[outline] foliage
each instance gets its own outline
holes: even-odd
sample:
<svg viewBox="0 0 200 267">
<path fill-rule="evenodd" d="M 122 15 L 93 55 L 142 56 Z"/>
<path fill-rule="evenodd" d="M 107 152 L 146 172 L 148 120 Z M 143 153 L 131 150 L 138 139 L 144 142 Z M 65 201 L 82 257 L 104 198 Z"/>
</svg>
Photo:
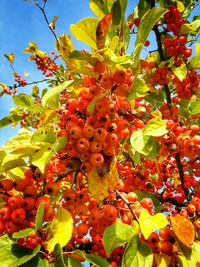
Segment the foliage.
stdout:
<svg viewBox="0 0 200 267">
<path fill-rule="evenodd" d="M 82 19 L 70 27 L 71 33 L 79 40 L 87 44 L 92 49 L 88 51 L 75 49 L 69 35 L 65 34 L 57 36 L 55 31 L 57 16 L 49 23 L 45 10 L 49 1 L 43 0 L 43 6 L 37 0 L 31 0 L 42 13 L 56 41 L 55 52 L 49 54 L 40 50 L 37 44 L 31 40 L 24 50 L 42 73 L 42 80 L 29 82 L 14 70 L 15 53 L 4 54 L 12 68 L 15 82 L 13 86 L 0 83 L 0 96 L 11 95 L 14 106 L 8 115 L 0 119 L 0 128 L 20 125 L 18 134 L 9 139 L 0 150 L 0 197 L 1 201 L 0 216 L 0 266 L 71 267 L 83 266 L 82 262 L 87 261 L 94 267 L 152 267 L 200 266 L 200 132 L 199 119 L 200 109 L 200 76 L 199 72 L 200 46 L 197 42 L 199 36 L 200 22 L 199 16 L 193 16 L 193 9 L 200 6 L 195 0 L 173 1 L 169 0 L 147 1 L 139 1 L 127 18 L 126 11 L 128 1 L 120 0 L 90 0 L 90 7 L 96 16 Z M 18 93 L 18 87 L 32 86 L 32 93 Z M 46 89 L 42 91 L 38 85 L 45 81 Z M 151 44 L 149 38 L 153 33 L 156 45 Z M 147 55 L 143 56 L 144 47 Z M 135 43 L 132 48 L 133 35 Z"/>
</svg>

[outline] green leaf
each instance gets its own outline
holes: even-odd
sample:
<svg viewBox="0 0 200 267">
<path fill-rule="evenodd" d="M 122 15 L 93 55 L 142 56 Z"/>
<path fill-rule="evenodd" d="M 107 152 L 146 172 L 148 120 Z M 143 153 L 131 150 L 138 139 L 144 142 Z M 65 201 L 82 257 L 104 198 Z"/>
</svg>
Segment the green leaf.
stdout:
<svg viewBox="0 0 200 267">
<path fill-rule="evenodd" d="M 73 35 L 79 40 L 85 43 L 91 47 L 95 49 L 97 49 L 96 42 L 96 31 L 99 20 L 96 18 L 92 18 L 88 17 L 81 20 L 75 24 L 71 24 L 70 29 Z"/>
<path fill-rule="evenodd" d="M 40 148 L 39 151 L 35 152 L 31 159 L 31 163 L 36 166 L 40 169 L 43 174 L 45 169 L 45 168 L 47 164 L 53 155 L 54 154 L 52 150 L 52 145 L 48 144 L 50 145 L 46 145 Z"/>
<path fill-rule="evenodd" d="M 108 13 L 108 11 L 105 1 L 99 0 L 90 0 L 90 8 L 94 13 L 95 14 L 101 19 Z"/>
<path fill-rule="evenodd" d="M 200 67 L 200 55 L 196 55 L 198 56 L 194 56 L 190 59 L 189 66 L 190 68 L 195 69 L 199 69 Z"/>
<path fill-rule="evenodd" d="M 50 144 L 55 143 L 56 139 L 55 133 L 54 133 L 53 129 L 52 129 L 48 127 L 41 127 L 39 128 L 38 128 L 36 132 L 35 131 L 33 135 L 32 136 L 31 141 L 34 142 L 43 142 L 52 143 Z"/>
<path fill-rule="evenodd" d="M 132 226 L 119 222 L 117 222 L 106 228 L 106 229 L 103 235 L 103 243 L 106 253 L 106 254 L 108 258 L 114 249 L 123 245 L 127 242 L 135 235 L 138 233 L 138 225 L 136 221 L 134 221 L 134 225 Z"/>
<path fill-rule="evenodd" d="M 0 266 L 3 267 L 16 267 L 20 266 L 24 263 L 25 263 L 35 256 L 39 251 L 40 250 L 40 246 L 39 245 L 33 250 L 28 249 L 24 247 L 20 246 L 16 244 L 6 235 L 2 236 L 1 235 L 0 250 Z"/>
<path fill-rule="evenodd" d="M 122 17 L 122 10 L 120 0 L 116 0 L 113 5 L 111 11 L 111 13 L 113 13 L 112 21 L 114 25 L 118 26 L 120 24 Z"/>
<path fill-rule="evenodd" d="M 147 86 L 145 81 L 143 80 L 145 79 L 139 78 L 137 79 L 135 79 L 132 83 L 130 87 L 130 92 L 126 99 L 129 101 L 145 96 L 146 96 L 147 92 L 149 91 L 149 87 Z"/>
<path fill-rule="evenodd" d="M 72 86 L 72 85 L 74 81 L 75 80 L 68 80 L 70 81 L 66 81 L 59 85 L 53 88 L 52 88 L 46 92 L 42 98 L 42 106 L 45 107 L 48 103 L 49 100 L 53 97 L 54 97 L 60 93 L 68 87 Z"/>
<path fill-rule="evenodd" d="M 66 265 L 63 257 L 63 252 L 61 247 L 60 244 L 56 244 L 54 249 L 55 259 L 55 267 L 68 267 L 67 263 Z"/>
<path fill-rule="evenodd" d="M 78 260 L 73 257 L 68 257 L 64 255 L 65 257 L 63 258 L 67 260 L 64 261 L 67 262 L 67 267 L 83 267 L 83 266 Z"/>
<path fill-rule="evenodd" d="M 162 136 L 168 132 L 166 125 L 166 124 L 163 120 L 158 117 L 157 118 L 151 119 L 146 125 L 143 130 L 143 135 L 146 136 L 152 136 L 157 137 Z"/>
<path fill-rule="evenodd" d="M 41 202 L 38 207 L 35 220 L 35 226 L 36 230 L 38 230 L 42 229 L 43 223 L 44 219 L 43 221 L 44 213 L 44 203 Z"/>
<path fill-rule="evenodd" d="M 167 12 L 167 9 L 155 7 L 151 9 L 144 15 L 140 24 L 138 27 L 138 33 L 136 38 L 135 47 L 133 55 L 134 60 L 134 64 L 133 68 L 137 70 L 140 58 L 140 54 L 143 46 L 148 37 L 148 36 L 156 22 Z"/>
<path fill-rule="evenodd" d="M 192 116 L 200 113 L 200 101 L 191 101 L 189 105 L 189 107 L 190 115 Z"/>
<path fill-rule="evenodd" d="M 139 218 L 139 222 L 141 231 L 144 236 L 145 239 L 149 239 L 148 238 L 151 234 L 153 232 L 160 229 L 165 227 L 168 223 L 168 220 L 167 220 L 165 215 L 161 213 L 157 213 L 156 215 L 151 216 L 147 210 L 145 208 L 143 211 L 142 209 Z"/>
<path fill-rule="evenodd" d="M 0 169 L 0 173 L 3 172 L 5 172 L 12 169 L 20 166 L 24 166 L 26 165 L 24 161 L 21 157 L 20 157 L 16 155 L 8 154 L 3 158 L 2 163 Z"/>
<path fill-rule="evenodd" d="M 59 207 L 50 226 L 49 233 L 47 239 L 47 248 L 50 254 L 54 249 L 55 245 L 58 244 L 62 247 L 66 245 L 71 238 L 73 230 L 73 219 L 69 211 L 61 207 Z"/>
<path fill-rule="evenodd" d="M 92 114 L 93 114 L 96 103 L 96 102 L 105 96 L 110 93 L 110 90 L 109 90 L 105 91 L 105 92 L 101 94 L 96 96 L 89 104 L 87 108 L 87 111 L 91 113 Z"/>
<path fill-rule="evenodd" d="M 171 256 L 164 254 L 160 254 L 154 253 L 154 257 L 157 264 L 157 266 L 164 267 L 168 267 L 171 261 Z"/>
<path fill-rule="evenodd" d="M 186 23 L 182 25 L 180 30 L 181 34 L 188 34 L 190 33 L 195 34 L 196 31 L 197 33 L 200 26 L 200 18 L 198 18 L 191 23 Z"/>
<path fill-rule="evenodd" d="M 35 233 L 35 229 L 31 228 L 26 228 L 26 229 L 18 231 L 19 232 L 15 232 L 12 236 L 12 238 L 18 239 L 19 238 L 23 238 L 28 236 L 34 233 Z"/>
<path fill-rule="evenodd" d="M 14 53 L 10 53 L 12 54 L 7 55 L 9 54 L 4 54 L 4 55 L 6 58 L 11 64 L 14 63 L 15 56 Z"/>
<path fill-rule="evenodd" d="M 134 192 L 136 193 L 139 199 L 140 202 L 143 198 L 151 198 L 153 202 L 155 209 L 156 212 L 159 212 L 165 208 L 162 205 L 161 207 L 160 201 L 156 198 L 154 194 L 147 192 L 139 191 Z"/>
<path fill-rule="evenodd" d="M 22 120 L 23 118 L 15 113 L 13 113 L 1 119 L 0 120 L 0 128 L 2 128 L 9 125 L 14 125 L 18 122 Z"/>
<path fill-rule="evenodd" d="M 54 267 L 56 266 L 52 263 L 53 264 L 49 264 L 49 262 L 47 260 L 43 259 L 40 258 L 38 254 L 37 255 L 27 262 L 19 266 L 22 267 Z"/>
<path fill-rule="evenodd" d="M 69 59 L 84 60 L 88 61 L 89 63 L 94 64 L 94 63 L 97 59 L 98 58 L 92 57 L 91 56 L 91 55 L 87 53 L 82 53 L 82 52 L 78 50 L 74 50 L 71 54 L 70 52 Z"/>
<path fill-rule="evenodd" d="M 33 99 L 30 95 L 24 94 L 20 94 L 13 96 L 13 101 L 17 107 L 22 108 L 26 108 L 30 107 L 34 104 L 34 100 Z"/>
<path fill-rule="evenodd" d="M 108 261 L 104 258 L 100 257 L 102 256 L 93 255 L 82 253 L 83 252 L 79 250 L 75 250 L 74 252 L 79 255 L 86 260 L 91 263 L 98 267 L 111 267 L 111 266 Z"/>
<path fill-rule="evenodd" d="M 181 81 L 183 81 L 183 80 L 187 75 L 187 68 L 185 64 L 183 64 L 179 67 L 172 66 L 172 69 L 176 77 Z"/>
<path fill-rule="evenodd" d="M 140 241 L 140 239 L 138 238 L 132 238 L 127 247 L 124 254 L 123 253 L 122 263 L 122 267 L 137 267 L 135 266 L 142 267 L 152 267 L 153 263 L 153 254 L 150 247 L 145 243 Z"/>
<path fill-rule="evenodd" d="M 131 144 L 131 148 L 140 153 L 144 155 L 148 155 L 152 149 L 153 147 L 153 140 L 151 136 L 144 135 L 142 130 L 140 129 L 132 133 L 130 140 Z"/>
</svg>

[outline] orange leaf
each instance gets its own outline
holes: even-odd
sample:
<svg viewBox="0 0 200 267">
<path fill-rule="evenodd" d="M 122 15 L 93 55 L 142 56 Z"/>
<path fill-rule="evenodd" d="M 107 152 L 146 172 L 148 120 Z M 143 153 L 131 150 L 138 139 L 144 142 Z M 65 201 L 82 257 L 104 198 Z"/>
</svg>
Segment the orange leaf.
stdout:
<svg viewBox="0 0 200 267">
<path fill-rule="evenodd" d="M 173 232 L 174 232 L 175 237 L 179 243 L 183 244 L 184 245 L 189 248 L 191 248 L 194 241 L 195 235 L 194 231 L 194 227 L 191 221 L 183 216 L 179 215 L 177 215 L 173 217 L 170 217 L 170 220 Z"/>
<path fill-rule="evenodd" d="M 98 23 L 96 33 L 96 40 L 97 48 L 100 49 L 104 48 L 106 39 L 106 35 L 108 27 L 113 15 L 114 14 L 110 13 L 106 15 L 105 15 L 102 20 Z"/>
</svg>

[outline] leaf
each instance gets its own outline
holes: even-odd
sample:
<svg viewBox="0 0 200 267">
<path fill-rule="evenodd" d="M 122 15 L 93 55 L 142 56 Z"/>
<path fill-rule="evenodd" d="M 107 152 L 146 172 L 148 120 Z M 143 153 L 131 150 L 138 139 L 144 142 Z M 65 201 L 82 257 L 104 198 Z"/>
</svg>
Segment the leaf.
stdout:
<svg viewBox="0 0 200 267">
<path fill-rule="evenodd" d="M 177 256 L 178 262 L 179 263 L 181 267 L 189 267 L 193 266 L 198 267 L 200 262 L 200 257 L 199 259 L 200 251 L 200 243 L 198 242 L 194 242 L 192 247 L 191 256 L 190 254 L 189 258 L 184 256 L 185 255 L 179 255 Z"/>
<path fill-rule="evenodd" d="M 31 159 L 31 163 L 36 166 L 40 169 L 43 174 L 45 169 L 45 168 L 47 164 L 53 155 L 54 154 L 52 150 L 52 145 L 48 144 L 50 145 L 46 145 L 42 147 L 41 147 L 39 151 L 35 152 Z"/>
<path fill-rule="evenodd" d="M 105 96 L 110 93 L 110 90 L 109 90 L 105 91 L 105 92 L 101 94 L 96 96 L 89 104 L 87 108 L 87 111 L 91 113 L 92 115 L 94 113 L 94 109 L 97 101 L 104 97 Z"/>
<path fill-rule="evenodd" d="M 177 78 L 181 81 L 183 81 L 183 80 L 187 75 L 187 68 L 185 64 L 183 64 L 179 67 L 172 66 L 172 70 L 174 73 L 176 77 L 179 77 Z"/>
<path fill-rule="evenodd" d="M 54 267 L 56 266 L 52 263 L 51 265 L 47 260 L 44 259 L 41 259 L 38 254 L 37 255 L 27 262 L 19 266 L 22 267 Z"/>
<path fill-rule="evenodd" d="M 138 27 L 138 33 L 136 39 L 135 46 L 133 54 L 134 61 L 134 65 L 133 68 L 135 69 L 139 68 L 138 67 L 140 56 L 141 51 L 144 44 L 148 37 L 148 36 L 156 22 L 167 12 L 167 9 L 155 7 L 151 9 L 144 15 L 140 24 Z"/>
<path fill-rule="evenodd" d="M 108 28 L 109 25 L 113 15 L 112 13 L 108 13 L 110 14 L 106 14 L 101 20 L 98 24 L 96 30 L 96 45 L 98 50 L 103 49 L 105 45 L 106 40 L 106 36 Z"/>
<path fill-rule="evenodd" d="M 200 67 L 200 55 L 196 55 L 198 56 L 193 56 L 190 61 L 189 63 L 189 67 L 193 69 L 199 69 Z"/>
<path fill-rule="evenodd" d="M 1 235 L 0 250 L 0 266 L 3 267 L 16 267 L 20 266 L 24 263 L 25 263 L 35 256 L 39 251 L 40 250 L 40 246 L 39 245 L 33 250 L 28 249 L 24 247 L 20 246 L 16 244 L 6 235 L 2 236 Z"/>
<path fill-rule="evenodd" d="M 61 207 L 59 207 L 55 215 L 53 220 L 50 225 L 49 233 L 47 239 L 47 248 L 50 254 L 54 249 L 55 245 L 58 244 L 62 247 L 64 247 L 68 242 L 71 238 L 73 230 L 73 219 L 69 211 Z"/>
<path fill-rule="evenodd" d="M 34 142 L 43 142 L 52 143 L 50 144 L 55 143 L 56 139 L 55 133 L 54 133 L 53 129 L 52 129 L 48 127 L 40 127 L 36 132 L 35 131 L 33 135 L 32 136 L 31 141 Z"/>
<path fill-rule="evenodd" d="M 183 216 L 179 215 L 175 215 L 177 216 L 172 216 L 170 217 L 170 221 L 172 228 L 174 234 L 177 241 L 181 244 L 182 244 L 188 248 L 192 249 L 192 245 L 195 237 L 194 226 L 191 221 Z"/>
<path fill-rule="evenodd" d="M 100 256 L 94 255 L 86 254 L 79 250 L 75 250 L 74 252 L 79 255 L 86 260 L 91 263 L 98 267 L 112 267 L 106 259 Z"/>
<path fill-rule="evenodd" d="M 142 234 L 143 234 L 145 239 L 149 239 L 148 238 L 151 234 L 153 232 L 160 229 L 160 228 L 164 228 L 168 223 L 168 220 L 167 220 L 165 215 L 161 213 L 157 213 L 156 215 L 151 216 L 147 210 L 146 209 L 142 209 L 139 218 L 139 222 Z"/>
<path fill-rule="evenodd" d="M 200 44 L 198 42 L 195 47 L 197 57 L 198 56 L 200 56 Z"/>
<path fill-rule="evenodd" d="M 73 35 L 79 40 L 85 43 L 95 49 L 97 49 L 96 42 L 96 32 L 97 26 L 99 22 L 97 18 L 92 18 L 88 17 L 81 20 L 75 24 L 71 24 L 70 29 Z"/>
<path fill-rule="evenodd" d="M 68 68 L 72 68 L 76 67 L 76 63 L 75 60 L 69 59 L 69 55 L 74 51 L 74 47 L 72 42 L 70 38 L 70 36 L 68 36 L 65 34 L 61 35 L 63 36 L 58 36 L 59 45 L 57 45 L 57 49 L 60 53 L 61 57 L 65 62 L 68 67 Z"/>
<path fill-rule="evenodd" d="M 64 255 L 65 262 L 67 262 L 67 267 L 83 267 L 83 266 L 78 260 L 73 257 L 68 256 L 68 257 Z"/>
<path fill-rule="evenodd" d="M 138 233 L 138 225 L 136 221 L 135 220 L 133 226 L 128 225 L 120 222 L 117 222 L 106 228 L 103 235 L 103 242 L 104 248 L 106 252 L 108 258 L 114 249 L 123 245 L 129 241 L 132 237 Z"/>
<path fill-rule="evenodd" d="M 72 85 L 74 81 L 75 80 L 68 80 L 70 81 L 66 81 L 59 85 L 53 88 L 52 88 L 46 92 L 44 96 L 42 98 L 42 106 L 45 107 L 48 103 L 49 100 L 53 97 L 57 95 L 67 88 L 68 87 Z"/>
<path fill-rule="evenodd" d="M 2 128 L 6 126 L 11 125 L 11 124 L 14 125 L 18 122 L 22 120 L 23 118 L 15 113 L 13 113 L 1 119 L 0 120 L 0 128 Z"/>
<path fill-rule="evenodd" d="M 149 88 L 144 80 L 145 79 L 139 78 L 134 80 L 133 81 L 130 87 L 130 92 L 126 99 L 128 100 L 126 101 L 132 101 L 130 100 L 136 99 L 141 97 L 146 96 L 146 95 L 149 90 Z"/>
<path fill-rule="evenodd" d="M 183 3 L 181 2 L 183 1 L 176 1 L 177 5 L 177 8 L 180 13 L 184 12 L 185 8 Z"/>
<path fill-rule="evenodd" d="M 171 261 L 171 256 L 164 254 L 160 254 L 154 253 L 154 256 L 157 266 L 162 267 L 168 267 Z"/>
<path fill-rule="evenodd" d="M 14 63 L 15 56 L 14 53 L 10 53 L 8 56 L 8 54 L 4 54 L 4 55 L 8 60 L 10 63 Z"/>
<path fill-rule="evenodd" d="M 166 125 L 166 124 L 163 120 L 158 117 L 157 118 L 151 119 L 146 125 L 143 130 L 143 135 L 146 136 L 152 136 L 157 137 L 165 135 L 168 131 Z"/>
<path fill-rule="evenodd" d="M 54 249 L 55 259 L 55 267 L 68 267 L 68 265 L 66 265 L 63 257 L 63 252 L 61 247 L 60 244 L 56 244 Z"/>
<path fill-rule="evenodd" d="M 123 253 L 122 262 L 122 266 L 120 267 L 137 267 L 135 266 L 142 267 L 152 267 L 153 263 L 153 254 L 150 247 L 145 243 L 140 241 L 139 238 L 134 238 L 136 237 L 132 238 L 130 242 L 129 242 L 124 254 Z"/>
<path fill-rule="evenodd" d="M 0 173 L 3 172 L 5 172 L 12 169 L 20 166 L 24 166 L 26 165 L 24 161 L 21 157 L 20 157 L 16 155 L 8 154 L 3 158 L 0 169 Z"/>
<path fill-rule="evenodd" d="M 35 221 L 35 226 L 36 230 L 40 230 L 41 229 L 43 225 L 43 223 L 44 219 L 43 221 L 44 213 L 44 203 L 41 202 L 38 207 L 37 210 Z"/>
<path fill-rule="evenodd" d="M 113 5 L 111 11 L 113 15 L 112 20 L 113 24 L 117 26 L 119 25 L 122 19 L 123 14 L 122 13 L 121 1 L 120 0 L 116 0 Z"/>
<path fill-rule="evenodd" d="M 110 172 L 102 176 L 100 176 L 97 169 L 95 168 L 89 173 L 88 178 L 88 188 L 91 195 L 94 196 L 96 201 L 99 202 L 101 201 L 108 196 L 110 191 L 114 188 L 119 180 L 118 168 L 117 167 L 115 162 L 113 163 L 112 163 L 110 168 Z"/>
<path fill-rule="evenodd" d="M 105 1 L 99 0 L 90 0 L 90 8 L 94 13 L 95 14 L 101 19 L 102 19 L 107 12 L 107 8 L 104 2 Z"/>
<path fill-rule="evenodd" d="M 35 233 L 35 229 L 31 228 L 26 228 L 26 229 L 18 231 L 19 232 L 15 232 L 12 236 L 12 238 L 18 239 L 19 238 L 23 238 L 28 236 L 34 233 Z"/>
<path fill-rule="evenodd" d="M 17 107 L 23 108 L 27 108 L 32 106 L 34 104 L 34 100 L 33 99 L 30 95 L 24 94 L 20 94 L 13 96 L 13 101 Z"/>
<path fill-rule="evenodd" d="M 144 135 L 142 130 L 140 129 L 132 133 L 130 140 L 131 144 L 131 148 L 140 153 L 144 155 L 148 155 L 152 149 L 154 141 L 153 143 L 152 137 L 145 135 Z"/>
<path fill-rule="evenodd" d="M 181 26 L 180 33 L 183 34 L 195 34 L 195 32 L 197 33 L 200 26 L 200 20 L 199 18 L 190 23 L 186 23 Z"/>
<path fill-rule="evenodd" d="M 200 101 L 190 101 L 189 107 L 190 115 L 192 116 L 200 113 Z"/>
</svg>

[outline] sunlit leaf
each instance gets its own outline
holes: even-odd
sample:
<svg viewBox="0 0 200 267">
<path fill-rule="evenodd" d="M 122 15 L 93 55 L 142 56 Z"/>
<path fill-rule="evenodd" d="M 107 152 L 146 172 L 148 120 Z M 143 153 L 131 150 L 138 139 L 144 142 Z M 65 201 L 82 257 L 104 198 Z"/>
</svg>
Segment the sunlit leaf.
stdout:
<svg viewBox="0 0 200 267">
<path fill-rule="evenodd" d="M 82 41 L 88 45 L 95 49 L 97 49 L 96 42 L 96 32 L 97 26 L 99 22 L 97 18 L 84 18 L 75 24 L 71 24 L 70 29 L 72 33 L 78 40 Z"/>
<path fill-rule="evenodd" d="M 183 80 L 187 75 L 187 68 L 185 64 L 183 64 L 179 67 L 172 66 L 172 69 L 176 77 L 181 81 L 183 81 Z"/>
<path fill-rule="evenodd" d="M 89 191 L 94 198 L 95 196 L 95 200 L 98 202 L 102 201 L 105 198 L 109 195 L 110 190 L 114 188 L 115 187 L 117 183 L 119 178 L 118 169 L 115 163 L 114 163 L 111 165 L 110 172 L 102 176 L 100 176 L 97 169 L 95 168 L 89 173 L 88 180 L 88 187 Z"/>
<path fill-rule="evenodd" d="M 45 203 L 41 202 L 38 207 L 37 210 L 35 221 L 35 226 L 36 230 L 40 230 L 42 227 L 43 223 L 44 219 L 43 221 L 44 213 L 44 204 Z"/>
<path fill-rule="evenodd" d="M 13 125 L 17 124 L 17 122 L 21 121 L 23 118 L 15 113 L 13 113 L 9 115 L 4 117 L 1 119 L 0 120 L 0 128 L 2 128 L 9 125 Z"/>
<path fill-rule="evenodd" d="M 9 54 L 4 54 L 4 55 L 8 60 L 10 63 L 14 63 L 15 56 L 14 53 L 10 53 L 12 54 L 7 55 Z"/>
<path fill-rule="evenodd" d="M 191 101 L 189 105 L 190 116 L 191 114 L 192 116 L 200 113 L 200 101 Z"/>
<path fill-rule="evenodd" d="M 68 37 L 66 34 L 62 34 L 64 35 L 58 36 L 59 45 L 57 45 L 57 49 L 60 53 L 61 57 L 65 62 L 68 67 L 68 68 L 72 68 L 76 67 L 76 63 L 75 60 L 71 59 L 69 59 L 69 55 L 74 51 L 74 47 L 72 42 L 69 35 Z"/>
<path fill-rule="evenodd" d="M 47 248 L 50 254 L 54 249 L 55 245 L 58 244 L 62 247 L 66 245 L 71 238 L 71 237 L 73 230 L 73 219 L 70 213 L 70 212 L 63 208 L 59 207 L 50 226 L 49 233 L 47 239 Z"/>
<path fill-rule="evenodd" d="M 130 92 L 128 96 L 127 95 L 127 100 L 130 101 L 134 99 L 135 99 L 145 96 L 149 90 L 149 88 L 144 80 L 145 79 L 139 78 L 137 79 L 135 79 L 132 83 L 130 88 Z"/>
<path fill-rule="evenodd" d="M 90 0 L 90 8 L 94 13 L 95 14 L 101 19 L 102 19 L 107 12 L 107 7 L 106 9 L 104 1 L 98 0 Z"/>
<path fill-rule="evenodd" d="M 3 267 L 17 267 L 27 262 L 31 259 L 39 252 L 40 248 L 39 244 L 33 251 L 24 247 L 20 246 L 16 244 L 6 235 L 3 236 L 1 236 L 0 249 L 0 266 Z"/>
<path fill-rule="evenodd" d="M 12 238 L 18 239 L 19 238 L 24 238 L 34 233 L 35 233 L 35 229 L 31 228 L 27 228 L 23 230 L 21 230 L 19 231 L 14 233 L 12 236 Z"/>
<path fill-rule="evenodd" d="M 157 137 L 162 136 L 168 132 L 166 125 L 166 123 L 161 119 L 157 117 L 158 118 L 151 119 L 146 125 L 143 130 L 143 135 L 146 136 L 153 136 Z"/>
<path fill-rule="evenodd" d="M 171 216 L 170 219 L 171 224 L 173 232 L 175 236 L 176 240 L 185 246 L 191 249 L 195 237 L 194 226 L 191 221 L 183 216 L 179 215 L 175 215 L 177 216 Z"/>
<path fill-rule="evenodd" d="M 1 163 L 0 169 L 0 173 L 5 172 L 12 169 L 20 166 L 24 166 L 26 165 L 24 160 L 19 156 L 10 154 L 7 154 L 3 159 Z"/>
<path fill-rule="evenodd" d="M 140 24 L 138 27 L 138 33 L 136 39 L 134 51 L 133 55 L 134 59 L 134 64 L 133 68 L 135 69 L 139 68 L 138 67 L 140 56 L 141 51 L 144 44 L 148 37 L 148 36 L 156 22 L 167 12 L 167 9 L 155 7 L 151 9 L 144 15 Z"/>
<path fill-rule="evenodd" d="M 32 157 L 31 161 L 33 165 L 37 166 L 41 171 L 43 174 L 45 169 L 45 168 L 47 164 L 53 155 L 54 153 L 52 151 L 52 145 L 48 144 L 50 145 L 46 145 L 42 147 L 36 152 L 34 154 Z"/>
<path fill-rule="evenodd" d="M 181 13 L 184 12 L 185 8 L 183 2 L 181 1 L 176 1 L 178 11 Z"/>
<path fill-rule="evenodd" d="M 142 130 L 140 129 L 138 130 L 133 132 L 130 139 L 131 144 L 131 148 L 140 153 L 144 155 L 149 155 L 149 154 L 153 147 L 154 142 L 153 138 L 149 135 L 144 135 Z"/>
<path fill-rule="evenodd" d="M 151 216 L 147 210 L 145 209 L 143 210 L 141 210 L 139 220 L 139 222 L 142 234 L 143 234 L 145 239 L 149 239 L 148 238 L 151 234 L 153 232 L 160 229 L 160 228 L 164 228 L 168 223 L 168 220 L 167 220 L 165 215 L 161 213 L 157 213 L 156 215 Z"/>
<path fill-rule="evenodd" d="M 142 267 L 152 267 L 153 261 L 153 254 L 150 247 L 145 243 L 140 241 L 139 238 L 135 238 L 134 236 L 128 244 L 122 258 L 122 267 L 137 267 L 135 266 Z"/>
<path fill-rule="evenodd" d="M 105 45 L 106 40 L 106 36 L 109 25 L 113 15 L 114 14 L 110 13 L 106 15 L 105 15 L 98 24 L 96 30 L 96 43 L 97 49 L 103 49 Z"/>
<path fill-rule="evenodd" d="M 106 253 L 107 257 L 108 255 L 108 258 L 114 249 L 123 245 L 129 241 L 133 236 L 137 234 L 139 229 L 136 221 L 135 220 L 133 226 L 128 225 L 120 222 L 117 222 L 106 228 L 106 229 L 103 235 L 103 242 Z"/>
<path fill-rule="evenodd" d="M 54 132 L 53 129 L 46 127 L 39 127 L 41 128 L 37 129 L 32 136 L 31 141 L 34 142 L 41 142 L 54 143 L 56 141 L 56 137 Z"/>
<path fill-rule="evenodd" d="M 195 69 L 199 69 L 200 67 L 200 55 L 196 56 L 193 56 L 190 60 L 189 64 L 190 68 Z"/>
<path fill-rule="evenodd" d="M 14 102 L 16 106 L 23 108 L 27 108 L 32 106 L 34 104 L 34 100 L 33 99 L 30 95 L 24 94 L 19 94 L 14 96 L 13 97 L 13 102 Z"/>
<path fill-rule="evenodd" d="M 168 267 L 171 261 L 171 256 L 164 254 L 160 254 L 154 253 L 154 256 L 157 266 L 162 267 Z"/>
<path fill-rule="evenodd" d="M 74 81 L 72 80 L 68 80 L 70 81 L 65 81 L 65 82 L 61 84 L 56 87 L 52 88 L 46 92 L 42 99 L 42 106 L 44 107 L 48 104 L 48 100 L 52 97 L 53 97 L 60 93 L 68 87 L 72 85 Z"/>
<path fill-rule="evenodd" d="M 200 20 L 199 18 L 190 23 L 186 23 L 182 25 L 180 30 L 181 34 L 187 34 L 191 33 L 195 34 L 198 30 L 200 27 Z"/>
<path fill-rule="evenodd" d="M 153 202 L 155 209 L 156 212 L 160 212 L 162 209 L 163 211 L 163 208 L 165 207 L 161 206 L 160 202 L 153 193 L 140 191 L 137 190 L 135 193 L 136 193 L 140 201 L 144 198 L 151 198 Z"/>
<path fill-rule="evenodd" d="M 100 256 L 94 255 L 86 254 L 79 250 L 78 250 L 74 251 L 74 252 L 79 255 L 86 260 L 92 264 L 93 264 L 98 267 L 112 267 L 106 259 Z"/>
<path fill-rule="evenodd" d="M 62 249 L 59 243 L 57 243 L 54 248 L 55 260 L 55 267 L 68 267 L 68 266 L 65 262 L 63 256 L 64 256 L 63 253 Z"/>
<path fill-rule="evenodd" d="M 200 56 L 200 44 L 198 42 L 195 47 L 197 57 L 198 56 Z"/>
</svg>

